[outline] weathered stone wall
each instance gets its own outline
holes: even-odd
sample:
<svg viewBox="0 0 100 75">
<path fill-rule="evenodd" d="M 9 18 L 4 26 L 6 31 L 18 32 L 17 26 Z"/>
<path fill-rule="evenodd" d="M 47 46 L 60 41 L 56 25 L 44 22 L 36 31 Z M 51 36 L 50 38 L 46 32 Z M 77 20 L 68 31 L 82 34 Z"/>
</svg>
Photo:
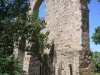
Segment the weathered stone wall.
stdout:
<svg viewBox="0 0 100 75">
<path fill-rule="evenodd" d="M 92 69 L 90 68 L 94 65 L 91 64 L 92 56 L 90 51 L 89 42 L 89 15 L 89 11 L 88 9 L 86 0 L 53 0 L 47 0 L 45 1 L 46 5 L 46 14 L 45 19 L 47 23 L 45 31 L 50 31 L 48 43 L 51 43 L 51 45 L 53 40 L 55 45 L 54 49 L 56 53 L 56 61 L 55 59 L 53 63 L 56 65 L 52 65 L 55 67 L 55 74 L 53 71 L 53 75 L 70 75 L 70 70 L 68 66 L 70 65 L 68 64 L 72 64 L 72 71 L 73 75 L 88 75 L 92 70 L 93 72 L 93 67 Z M 45 50 L 45 53 L 49 53 L 49 49 Z"/>
<path fill-rule="evenodd" d="M 49 30 L 50 32 L 49 36 L 47 37 L 49 38 L 48 43 L 51 44 L 51 48 L 44 51 L 44 58 L 45 60 L 42 67 L 42 75 L 78 75 L 89 75 L 92 71 L 93 73 L 92 55 L 90 51 L 89 42 L 89 11 L 87 5 L 87 0 L 45 0 L 45 7 L 46 5 L 45 14 L 46 12 L 45 19 L 46 23 L 47 21 L 46 29 L 44 30 L 45 32 Z M 25 53 L 23 67 L 24 70 L 26 71 L 27 75 L 39 75 L 39 73 L 37 74 L 33 71 L 35 67 L 36 66 L 38 66 L 37 67 L 36 71 L 39 72 L 40 72 L 39 66 L 36 65 L 40 65 L 39 64 L 40 63 L 34 60 L 37 58 L 30 59 L 31 56 L 27 55 L 27 53 Z M 30 0 L 31 7 L 30 5 L 31 10 L 28 12 L 30 13 L 38 9 L 40 5 L 43 1 L 44 0 Z M 35 65 L 34 66 L 35 61 L 37 64 Z M 16 50 L 17 54 L 19 53 Z M 28 72 L 32 71 L 31 72 L 31 73 Z"/>
<path fill-rule="evenodd" d="M 62 52 L 65 51 L 82 50 L 82 45 L 81 47 L 82 41 L 82 27 L 81 29 L 82 23 L 82 13 L 81 13 L 82 11 L 80 9 L 81 4 L 80 4 L 79 0 L 59 0 L 61 1 L 55 0 L 46 0 L 46 14 L 45 19 L 47 23 L 46 30 L 50 30 L 49 40 L 51 41 L 54 40 L 55 44 L 56 45 L 57 45 L 56 51 L 57 50 L 61 50 Z M 65 50 L 66 49 L 68 50 Z"/>
</svg>

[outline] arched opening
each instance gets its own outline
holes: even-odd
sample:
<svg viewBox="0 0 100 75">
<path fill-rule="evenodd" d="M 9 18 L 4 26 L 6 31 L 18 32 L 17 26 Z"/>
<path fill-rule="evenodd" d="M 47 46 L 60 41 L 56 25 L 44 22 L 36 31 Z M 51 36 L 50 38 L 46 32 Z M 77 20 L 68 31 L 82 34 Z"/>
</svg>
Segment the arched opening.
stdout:
<svg viewBox="0 0 100 75">
<path fill-rule="evenodd" d="M 41 75 L 42 71 L 40 70 L 42 70 L 40 66 L 40 62 L 36 57 L 32 56 L 31 57 L 29 63 L 28 75 Z M 31 4 L 34 4 L 33 8 L 32 6 L 33 10 L 31 11 L 35 12 L 33 11 L 38 11 L 38 18 L 42 19 L 41 18 L 43 19 L 45 14 L 45 4 L 44 0 L 37 0 L 36 2 L 34 0 L 33 1 Z M 35 2 L 35 3 L 35 4 L 33 3 Z"/>
<path fill-rule="evenodd" d="M 45 2 L 43 1 L 40 6 L 39 9 L 39 18 L 44 18 L 45 16 Z"/>
<path fill-rule="evenodd" d="M 45 2 L 43 1 L 40 6 L 39 9 L 38 15 L 39 13 L 38 17 L 41 19 L 44 19 L 45 17 Z M 40 31 L 43 33 L 43 30 Z"/>
</svg>

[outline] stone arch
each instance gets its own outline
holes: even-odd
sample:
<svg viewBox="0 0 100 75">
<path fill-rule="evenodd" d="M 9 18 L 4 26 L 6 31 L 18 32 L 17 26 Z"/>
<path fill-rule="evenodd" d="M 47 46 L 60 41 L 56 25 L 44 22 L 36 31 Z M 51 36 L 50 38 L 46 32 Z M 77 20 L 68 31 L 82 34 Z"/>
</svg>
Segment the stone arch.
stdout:
<svg viewBox="0 0 100 75">
<path fill-rule="evenodd" d="M 40 6 L 44 0 L 37 0 L 33 9 L 33 11 L 36 10 L 38 10 Z"/>
<path fill-rule="evenodd" d="M 30 9 L 32 9 L 28 12 L 31 13 L 35 11 L 39 11 L 38 10 L 40 6 L 44 0 L 30 0 Z"/>
</svg>

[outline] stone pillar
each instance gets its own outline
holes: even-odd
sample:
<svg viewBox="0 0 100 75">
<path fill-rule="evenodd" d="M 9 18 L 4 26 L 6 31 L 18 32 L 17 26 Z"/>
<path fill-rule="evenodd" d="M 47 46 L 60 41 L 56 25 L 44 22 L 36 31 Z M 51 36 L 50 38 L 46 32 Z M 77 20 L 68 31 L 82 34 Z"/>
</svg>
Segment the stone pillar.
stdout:
<svg viewBox="0 0 100 75">
<path fill-rule="evenodd" d="M 24 46 L 20 46 L 23 45 L 19 42 L 23 40 L 22 38 L 17 36 L 17 33 L 14 38 L 14 49 L 13 53 L 16 57 L 20 59 L 20 62 L 18 62 L 22 65 L 23 64 L 24 52 Z"/>
<path fill-rule="evenodd" d="M 23 75 L 29 75 L 29 70 L 30 58 L 31 56 L 26 54 L 28 53 L 26 51 L 25 54 L 23 64 L 23 69 L 25 72 L 25 74 Z"/>
<path fill-rule="evenodd" d="M 92 62 L 92 56 L 90 51 L 89 42 L 89 11 L 87 5 L 87 0 L 45 0 L 46 6 L 46 12 L 45 19 L 47 23 L 46 27 L 45 32 L 49 30 L 50 31 L 48 43 L 50 43 L 52 46 L 52 41 L 54 41 L 54 50 L 56 54 L 56 59 L 55 61 L 54 59 L 53 66 L 55 67 L 55 71 L 52 71 L 52 75 L 70 75 L 69 63 L 70 64 L 72 65 L 72 74 L 75 75 L 87 75 L 94 71 L 93 70 L 91 62 Z M 45 53 L 50 54 L 51 49 L 47 49 L 46 51 L 45 49 Z M 55 59 L 55 57 L 53 58 Z"/>
</svg>

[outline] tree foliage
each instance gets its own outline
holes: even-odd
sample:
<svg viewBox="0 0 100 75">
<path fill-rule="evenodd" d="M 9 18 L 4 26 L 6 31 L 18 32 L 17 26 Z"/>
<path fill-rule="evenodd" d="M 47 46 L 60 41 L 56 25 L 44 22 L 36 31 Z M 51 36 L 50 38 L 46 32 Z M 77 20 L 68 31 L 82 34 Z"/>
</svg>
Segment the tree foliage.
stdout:
<svg viewBox="0 0 100 75">
<path fill-rule="evenodd" d="M 0 0 L 0 75 L 21 75 L 22 71 L 22 70 L 19 64 L 19 60 L 13 55 L 13 47 L 14 49 L 13 42 L 13 38 L 15 33 L 19 33 L 19 31 L 21 28 L 20 20 L 18 23 L 18 21 L 20 18 L 24 20 L 26 16 L 28 9 L 29 5 L 27 1 L 25 0 Z M 16 23 L 15 21 L 16 18 Z"/>
<path fill-rule="evenodd" d="M 29 0 L 0 0 L 0 75 L 21 75 L 22 71 L 22 70 L 19 64 L 19 60 L 13 55 L 14 44 L 15 40 L 18 40 L 16 41 L 20 43 L 17 45 L 22 45 L 19 47 L 25 47 L 25 50 L 23 51 L 27 50 L 30 54 L 35 56 L 41 61 L 42 61 L 42 57 L 44 48 L 46 48 L 46 43 L 48 32 L 45 34 L 44 34 L 40 31 L 45 28 L 45 24 L 46 24 L 44 20 L 39 18 L 38 17 L 38 13 L 36 12 L 29 15 L 28 16 L 29 6 Z M 32 45 L 30 46 L 31 45 L 26 46 L 26 42 L 25 42 L 27 39 L 29 43 L 27 43 Z M 20 40 L 19 41 L 19 36 L 22 39 Z M 23 39 L 24 38 L 24 42 L 22 41 Z M 16 37 L 17 39 L 15 39 Z"/>
<path fill-rule="evenodd" d="M 23 71 L 21 65 L 19 63 L 19 59 L 17 58 L 13 55 L 6 56 L 6 54 L 4 55 L 2 55 L 3 53 L 2 54 L 0 50 L 1 55 L 0 53 L 0 75 L 21 75 L 21 74 Z"/>
<path fill-rule="evenodd" d="M 26 21 L 24 22 L 26 22 L 24 27 L 21 29 L 22 31 L 19 35 L 19 37 L 24 37 L 25 38 L 23 44 L 20 45 L 24 47 L 25 47 L 25 51 L 26 51 L 33 56 L 37 57 L 40 61 L 41 63 L 43 59 L 42 55 L 43 57 L 43 51 L 46 47 L 47 48 L 48 45 L 47 42 L 48 37 L 47 39 L 49 32 L 49 31 L 45 33 L 45 34 L 40 31 L 44 29 L 46 24 L 44 19 L 42 19 L 38 18 L 38 14 L 37 11 L 33 13 L 28 15 Z M 26 39 L 28 42 L 27 44 L 25 41 Z M 21 39 L 19 43 L 23 43 L 21 41 Z"/>
<path fill-rule="evenodd" d="M 97 52 L 97 51 L 93 53 L 93 57 L 94 65 L 94 72 L 96 73 L 100 73 L 100 52 Z"/>
<path fill-rule="evenodd" d="M 96 29 L 95 27 L 95 32 L 92 37 L 94 43 L 95 41 L 95 44 L 100 44 L 100 26 L 99 25 Z"/>
<path fill-rule="evenodd" d="M 25 20 L 23 19 L 27 17 L 25 16 L 27 13 L 28 8 L 28 4 L 26 0 L 0 0 L 0 15 L 1 13 L 0 18 L 0 49 L 3 48 L 6 52 L 7 50 L 7 53 L 8 55 L 13 53 L 12 49 L 13 51 L 13 37 L 14 33 L 19 33 L 19 31 L 21 27 L 22 26 L 20 21 L 18 20 L 22 19 Z M 16 21 L 17 22 L 14 22 L 15 18 L 17 18 Z M 24 3 L 25 6 L 23 6 Z"/>
</svg>

